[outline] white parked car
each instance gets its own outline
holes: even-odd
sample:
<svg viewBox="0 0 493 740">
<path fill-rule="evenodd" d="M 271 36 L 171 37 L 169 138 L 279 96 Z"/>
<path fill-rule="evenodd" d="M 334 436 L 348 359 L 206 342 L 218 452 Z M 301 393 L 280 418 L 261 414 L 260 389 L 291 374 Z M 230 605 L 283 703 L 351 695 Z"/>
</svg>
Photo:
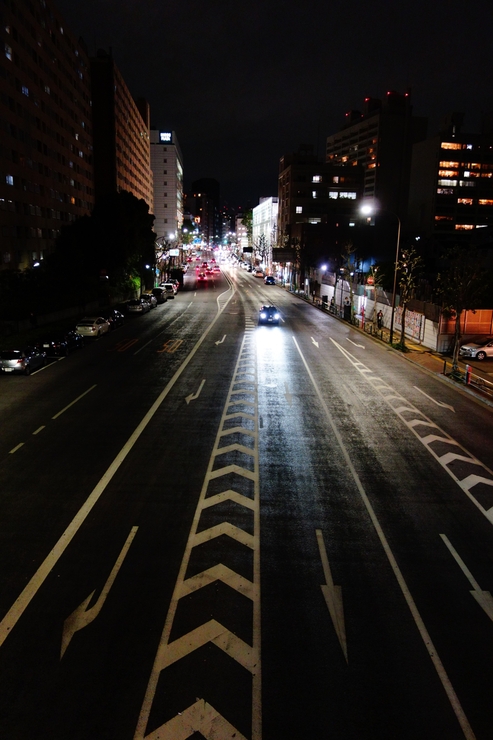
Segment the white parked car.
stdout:
<svg viewBox="0 0 493 740">
<path fill-rule="evenodd" d="M 110 331 L 110 324 L 104 317 L 84 317 L 76 326 L 76 331 L 84 337 L 92 337 L 96 338 Z"/>
<path fill-rule="evenodd" d="M 459 353 L 460 357 L 480 360 L 484 360 L 488 357 L 493 357 L 493 336 L 484 336 L 482 337 L 476 337 L 460 347 Z"/>
<path fill-rule="evenodd" d="M 142 293 L 141 298 L 148 301 L 150 304 L 152 309 L 153 308 L 157 306 L 157 298 L 151 293 Z"/>
</svg>

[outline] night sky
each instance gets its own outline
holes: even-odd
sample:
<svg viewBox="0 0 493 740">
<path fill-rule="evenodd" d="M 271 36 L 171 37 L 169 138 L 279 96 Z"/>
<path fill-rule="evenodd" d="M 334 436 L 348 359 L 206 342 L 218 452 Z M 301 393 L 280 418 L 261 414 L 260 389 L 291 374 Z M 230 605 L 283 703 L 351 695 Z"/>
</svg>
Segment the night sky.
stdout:
<svg viewBox="0 0 493 740">
<path fill-rule="evenodd" d="M 493 110 L 493 3 L 489 0 L 417 0 L 407 3 L 384 0 L 307 0 L 297 3 L 289 0 L 55 0 L 72 32 L 83 37 L 92 56 L 97 48 L 110 49 L 133 97 L 144 97 L 150 102 L 152 126 L 175 130 L 184 156 L 185 186 L 202 177 L 213 177 L 220 181 L 222 198 L 232 206 L 257 205 L 260 196 L 276 196 L 279 157 L 309 143 L 322 156 L 326 136 L 339 130 L 346 111 L 362 107 L 365 96 L 383 97 L 388 89 L 404 92 L 411 87 L 414 114 L 430 117 L 429 134 L 434 133 L 443 117 L 455 109 L 466 113 L 464 130 L 477 131 L 481 111 Z"/>
</svg>

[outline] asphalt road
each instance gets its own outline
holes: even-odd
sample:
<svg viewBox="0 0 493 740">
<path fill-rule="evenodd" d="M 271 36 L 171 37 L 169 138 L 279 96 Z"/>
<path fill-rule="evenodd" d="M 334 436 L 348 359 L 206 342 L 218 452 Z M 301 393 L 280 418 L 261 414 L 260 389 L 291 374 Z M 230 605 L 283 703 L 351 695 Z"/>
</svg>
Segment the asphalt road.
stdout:
<svg viewBox="0 0 493 740">
<path fill-rule="evenodd" d="M 493 559 L 493 417 L 490 411 L 400 356 L 278 288 L 232 267 L 203 287 L 190 275 L 176 298 L 29 377 L 0 376 L 0 737 L 10 740 L 179 740 L 186 738 L 388 740 L 453 740 L 492 737 Z M 274 302 L 282 313 L 280 326 L 257 326 L 258 310 L 262 302 Z"/>
</svg>

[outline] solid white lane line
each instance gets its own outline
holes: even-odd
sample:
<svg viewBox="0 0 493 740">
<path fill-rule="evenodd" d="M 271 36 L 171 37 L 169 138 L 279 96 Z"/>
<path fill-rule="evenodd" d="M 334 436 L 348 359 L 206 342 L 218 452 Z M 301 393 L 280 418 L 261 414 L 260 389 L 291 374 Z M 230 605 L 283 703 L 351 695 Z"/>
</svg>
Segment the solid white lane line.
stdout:
<svg viewBox="0 0 493 740">
<path fill-rule="evenodd" d="M 294 342 L 323 409 L 339 445 L 348 467 L 382 545 L 384 551 L 414 620 L 426 649 L 431 659 L 466 739 L 475 740 L 475 736 L 462 707 L 424 623 L 379 522 L 355 468 L 332 416 L 295 338 L 293 337 Z"/>
<path fill-rule="evenodd" d="M 0 647 L 6 639 L 39 589 L 74 537 L 133 447 L 165 399 L 216 323 L 227 303 L 216 315 L 187 357 L 158 397 L 91 493 L 86 501 L 16 600 L 0 623 Z"/>
<path fill-rule="evenodd" d="M 430 396 L 418 387 L 417 386 L 413 386 L 416 390 L 440 407 L 446 408 L 450 410 L 455 413 L 453 406 L 444 403 L 437 400 Z"/>
<path fill-rule="evenodd" d="M 41 426 L 31 434 L 36 435 L 45 428 L 45 425 L 43 425 Z"/>
<path fill-rule="evenodd" d="M 52 417 L 52 421 L 56 419 L 62 414 L 76 403 L 96 387 L 96 384 L 92 386 L 64 408 L 59 412 Z"/>
</svg>

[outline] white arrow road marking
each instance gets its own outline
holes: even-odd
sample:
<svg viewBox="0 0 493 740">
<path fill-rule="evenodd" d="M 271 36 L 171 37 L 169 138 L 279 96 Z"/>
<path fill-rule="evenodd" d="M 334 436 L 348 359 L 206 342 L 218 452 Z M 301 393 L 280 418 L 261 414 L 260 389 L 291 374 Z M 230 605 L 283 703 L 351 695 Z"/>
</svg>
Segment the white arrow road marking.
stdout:
<svg viewBox="0 0 493 740">
<path fill-rule="evenodd" d="M 464 735 L 467 740 L 475 740 L 475 736 L 445 669 L 425 625 L 391 548 L 357 472 L 356 468 L 344 443 L 343 439 L 336 423 L 299 347 L 295 337 L 292 338 L 315 391 L 319 399 L 321 407 L 324 411 L 347 465 L 349 471 L 357 488 L 383 548 L 422 639 L 424 645 L 434 666 Z M 345 354 L 349 354 L 332 339 L 330 340 Z"/>
<path fill-rule="evenodd" d="M 417 386 L 413 386 L 413 387 L 430 400 L 434 403 L 440 407 L 446 408 L 450 410 L 455 413 L 455 409 L 451 406 L 442 402 L 440 402 L 436 400 L 427 394 L 418 387 Z"/>
<path fill-rule="evenodd" d="M 346 340 L 353 344 L 353 345 L 357 347 L 362 348 L 364 349 L 365 347 L 364 345 L 358 344 L 354 342 L 350 339 L 347 337 L 346 336 Z"/>
<path fill-rule="evenodd" d="M 203 379 L 196 393 L 195 394 L 191 394 L 185 398 L 187 405 L 193 400 L 196 400 L 200 394 L 203 387 L 205 383 L 205 379 Z"/>
<path fill-rule="evenodd" d="M 311 338 L 312 342 L 317 348 L 319 347 L 319 343 L 312 337 Z"/>
<path fill-rule="evenodd" d="M 334 585 L 326 552 L 322 531 L 317 528 L 316 533 L 326 584 L 320 585 L 338 638 L 347 663 L 348 662 L 346 632 L 345 628 L 343 608 L 341 587 Z"/>
<path fill-rule="evenodd" d="M 440 536 L 456 561 L 464 574 L 469 581 L 473 588 L 470 592 L 475 599 L 492 621 L 493 621 L 493 598 L 490 592 L 482 590 L 477 582 L 448 539 L 445 534 L 440 534 Z"/>
<path fill-rule="evenodd" d="M 138 527 L 134 526 L 132 529 L 117 559 L 96 603 L 89 610 L 87 607 L 91 600 L 95 592 L 94 590 L 74 611 L 64 622 L 62 637 L 61 653 L 60 658 L 62 658 L 74 634 L 85 627 L 93 621 L 99 614 L 130 547 L 137 531 Z"/>
<path fill-rule="evenodd" d="M 292 403 L 292 395 L 289 390 L 289 386 L 287 382 L 285 382 L 285 397 L 287 402 L 291 407 Z"/>
<path fill-rule="evenodd" d="M 225 334 L 222 338 L 221 340 L 218 340 L 214 343 L 217 345 L 218 345 L 224 342 L 227 335 Z"/>
</svg>

